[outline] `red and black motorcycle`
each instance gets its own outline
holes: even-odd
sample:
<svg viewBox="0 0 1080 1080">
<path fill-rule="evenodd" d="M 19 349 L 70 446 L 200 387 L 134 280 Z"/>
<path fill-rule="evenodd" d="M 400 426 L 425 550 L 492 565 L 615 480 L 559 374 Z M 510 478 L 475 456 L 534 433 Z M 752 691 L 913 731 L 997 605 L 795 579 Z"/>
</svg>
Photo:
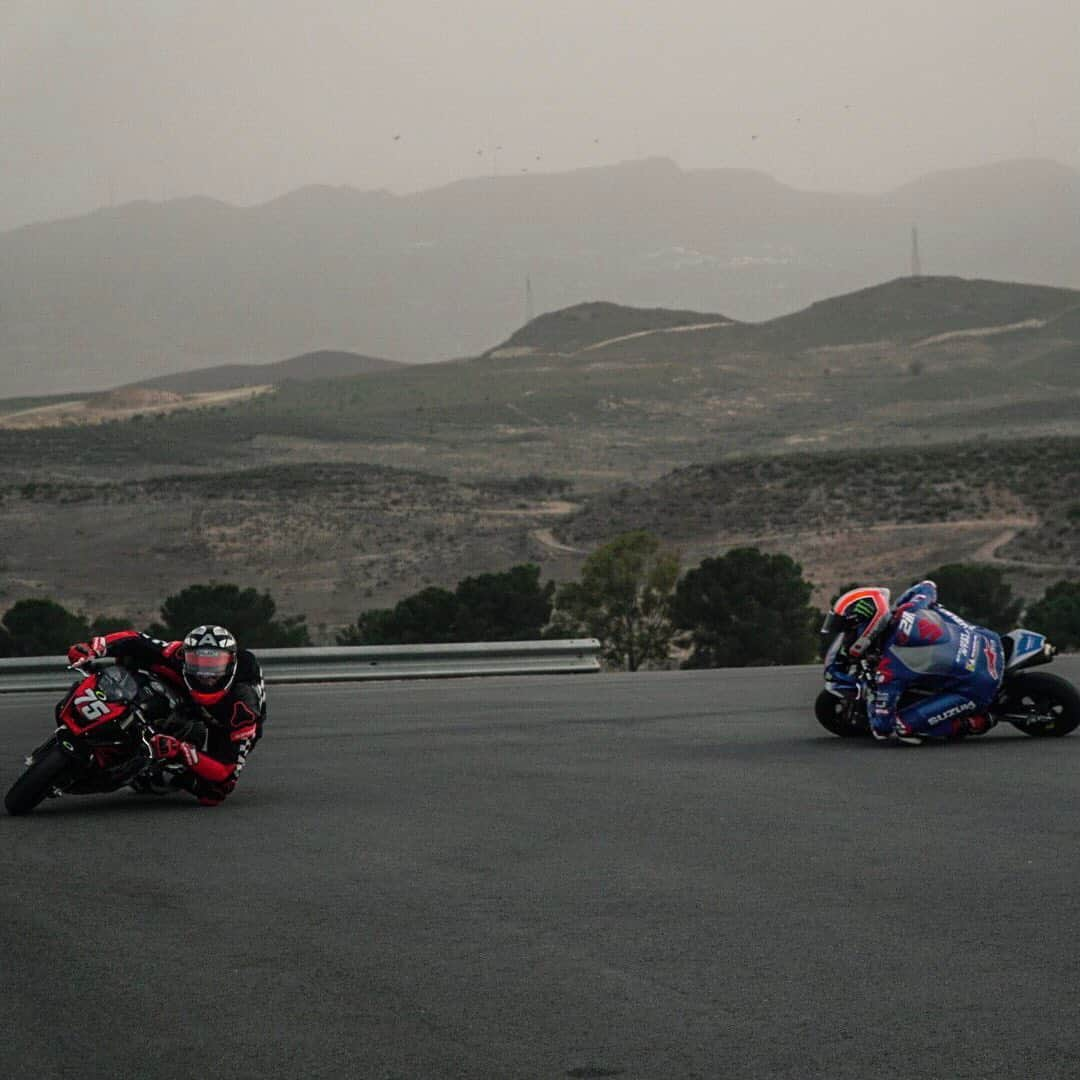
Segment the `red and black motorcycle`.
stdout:
<svg viewBox="0 0 1080 1080">
<path fill-rule="evenodd" d="M 117 665 L 92 669 L 78 665 L 71 668 L 80 677 L 56 707 L 57 730 L 25 759 L 26 769 L 5 796 L 5 807 L 12 815 L 30 813 L 44 798 L 64 794 L 86 794 L 114 792 L 155 768 L 149 737 L 164 726 L 176 706 L 176 699 L 164 685 L 151 675 Z"/>
</svg>

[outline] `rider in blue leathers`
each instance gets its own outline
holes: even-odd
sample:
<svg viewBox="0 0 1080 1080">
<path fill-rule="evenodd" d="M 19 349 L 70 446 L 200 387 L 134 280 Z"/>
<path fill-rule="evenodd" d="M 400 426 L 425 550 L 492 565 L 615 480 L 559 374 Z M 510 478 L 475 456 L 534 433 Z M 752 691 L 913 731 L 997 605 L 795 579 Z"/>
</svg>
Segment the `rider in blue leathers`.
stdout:
<svg viewBox="0 0 1080 1080">
<path fill-rule="evenodd" d="M 1004 674 L 1005 654 L 1000 637 L 992 631 L 970 624 L 938 603 L 936 584 L 924 580 L 908 589 L 890 609 L 889 590 L 876 587 L 854 588 L 837 599 L 823 629 L 835 636 L 826 658 L 826 683 L 835 693 L 856 683 L 850 672 L 852 661 L 867 660 L 875 667 L 875 686 L 866 701 L 867 714 L 874 737 L 913 743 L 928 738 L 984 733 L 994 722 L 985 712 L 996 696 Z M 913 688 L 927 694 L 900 710 L 899 706 L 902 695 Z"/>
</svg>

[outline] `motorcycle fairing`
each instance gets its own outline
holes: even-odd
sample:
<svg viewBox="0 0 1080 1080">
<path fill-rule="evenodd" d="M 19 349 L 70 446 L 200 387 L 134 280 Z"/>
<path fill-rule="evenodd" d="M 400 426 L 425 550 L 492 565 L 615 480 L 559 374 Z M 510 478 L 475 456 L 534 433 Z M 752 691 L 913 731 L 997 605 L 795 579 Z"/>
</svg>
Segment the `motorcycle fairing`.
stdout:
<svg viewBox="0 0 1080 1080">
<path fill-rule="evenodd" d="M 1024 668 L 1050 662 L 1056 651 L 1043 634 L 1019 628 L 1002 636 L 1007 658 L 1005 668 L 1008 673 Z"/>
<path fill-rule="evenodd" d="M 119 720 L 128 710 L 131 704 L 126 700 L 106 700 L 106 694 L 97 687 L 98 677 L 96 673 L 90 675 L 72 689 L 60 707 L 57 718 L 76 735 L 82 735 L 109 722 Z"/>
</svg>

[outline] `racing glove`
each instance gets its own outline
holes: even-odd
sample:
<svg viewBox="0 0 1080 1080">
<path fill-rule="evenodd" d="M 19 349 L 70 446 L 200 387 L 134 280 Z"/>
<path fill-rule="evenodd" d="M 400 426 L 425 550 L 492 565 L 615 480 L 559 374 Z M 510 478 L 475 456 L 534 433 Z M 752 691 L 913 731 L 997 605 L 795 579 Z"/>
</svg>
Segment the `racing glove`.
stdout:
<svg viewBox="0 0 1080 1080">
<path fill-rule="evenodd" d="M 67 652 L 67 656 L 69 664 L 73 665 L 85 663 L 87 661 L 99 658 L 105 653 L 97 651 L 92 644 L 84 642 L 79 642 L 70 646 Z"/>
<path fill-rule="evenodd" d="M 174 761 L 185 764 L 190 768 L 194 767 L 199 759 L 198 751 L 192 744 L 164 734 L 154 733 L 149 740 L 151 748 L 155 761 L 164 762 Z"/>
<path fill-rule="evenodd" d="M 184 765 L 200 778 L 212 784 L 226 786 L 230 781 L 235 787 L 235 772 L 234 768 L 207 755 L 201 754 L 193 744 L 165 734 L 155 733 L 148 738 L 155 761 L 168 763 L 173 762 Z"/>
</svg>

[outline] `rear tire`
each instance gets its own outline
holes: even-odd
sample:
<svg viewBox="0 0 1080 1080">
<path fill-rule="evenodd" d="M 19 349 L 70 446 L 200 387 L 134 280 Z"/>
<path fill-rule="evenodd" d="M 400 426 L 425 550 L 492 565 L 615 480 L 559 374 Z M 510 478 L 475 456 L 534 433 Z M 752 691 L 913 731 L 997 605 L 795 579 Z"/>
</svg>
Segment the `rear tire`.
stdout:
<svg viewBox="0 0 1080 1080">
<path fill-rule="evenodd" d="M 819 723 L 829 732 L 840 737 L 865 737 L 870 735 L 869 725 L 863 710 L 859 708 L 859 701 L 838 697 L 827 690 L 822 690 L 816 698 L 814 707 L 815 715 Z"/>
<path fill-rule="evenodd" d="M 1031 737 L 1063 737 L 1080 726 L 1080 693 L 1066 680 L 1048 672 L 1023 672 L 1009 678 L 1004 687 L 1004 699 L 995 705 L 994 713 Z M 1027 719 L 1017 718 L 1019 714 L 1026 714 Z"/>
<path fill-rule="evenodd" d="M 10 815 L 19 815 L 29 813 L 56 787 L 61 786 L 70 775 L 72 759 L 56 744 L 50 747 L 22 774 L 5 796 L 5 806 Z"/>
</svg>

